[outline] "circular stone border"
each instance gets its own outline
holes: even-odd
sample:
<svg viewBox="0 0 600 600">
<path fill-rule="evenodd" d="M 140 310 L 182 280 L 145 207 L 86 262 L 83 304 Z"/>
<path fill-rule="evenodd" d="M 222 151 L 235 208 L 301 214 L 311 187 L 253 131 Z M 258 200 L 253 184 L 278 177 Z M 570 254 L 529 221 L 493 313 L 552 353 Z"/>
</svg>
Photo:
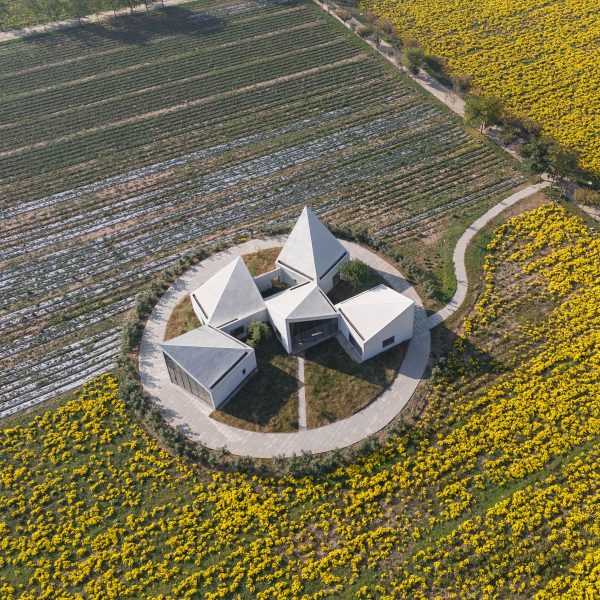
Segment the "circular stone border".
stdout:
<svg viewBox="0 0 600 600">
<path fill-rule="evenodd" d="M 175 307 L 182 299 L 237 256 L 283 245 L 287 236 L 251 240 L 215 254 L 192 267 L 168 289 L 155 306 L 145 326 L 139 350 L 139 368 L 142 385 L 151 396 L 169 424 L 178 429 L 192 440 L 213 449 L 227 448 L 232 454 L 257 458 L 299 455 L 303 452 L 322 453 L 354 444 L 382 429 L 404 408 L 412 396 L 425 370 L 430 354 L 430 326 L 421 300 L 416 292 L 396 268 L 375 253 L 355 243 L 339 240 L 354 259 L 359 259 L 378 271 L 389 286 L 415 301 L 415 317 L 413 334 L 404 359 L 395 379 L 377 398 L 364 408 L 351 416 L 317 428 L 285 433 L 270 433 L 245 430 L 210 419 L 212 409 L 181 388 L 170 382 L 159 344 L 163 342 L 168 319 Z"/>
</svg>

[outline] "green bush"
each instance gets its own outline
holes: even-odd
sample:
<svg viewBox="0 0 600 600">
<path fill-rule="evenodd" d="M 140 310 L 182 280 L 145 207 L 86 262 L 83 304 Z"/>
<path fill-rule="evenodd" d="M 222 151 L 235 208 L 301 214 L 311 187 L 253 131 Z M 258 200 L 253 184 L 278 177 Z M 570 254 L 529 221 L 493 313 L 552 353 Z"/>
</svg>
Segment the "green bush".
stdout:
<svg viewBox="0 0 600 600">
<path fill-rule="evenodd" d="M 268 339 L 272 336 L 272 332 L 268 324 L 257 320 L 252 320 L 247 327 L 247 331 L 248 337 L 246 343 L 255 349 L 263 340 Z"/>
<path fill-rule="evenodd" d="M 417 74 L 421 68 L 425 65 L 426 57 L 424 50 L 418 46 L 409 46 L 404 49 L 402 62 L 412 74 Z"/>
<path fill-rule="evenodd" d="M 355 289 L 368 287 L 375 279 L 374 273 L 370 267 L 360 260 L 353 259 L 353 260 L 343 264 L 340 269 L 340 276 L 342 280 L 348 283 Z"/>
</svg>

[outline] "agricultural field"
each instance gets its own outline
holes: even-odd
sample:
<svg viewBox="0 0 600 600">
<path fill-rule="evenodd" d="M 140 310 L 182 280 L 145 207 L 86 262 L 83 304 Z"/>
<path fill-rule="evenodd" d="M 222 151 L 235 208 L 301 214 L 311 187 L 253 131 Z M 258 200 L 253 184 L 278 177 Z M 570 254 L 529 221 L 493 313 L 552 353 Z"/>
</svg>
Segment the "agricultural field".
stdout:
<svg viewBox="0 0 600 600">
<path fill-rule="evenodd" d="M 472 75 L 476 87 L 503 100 L 507 108 L 516 115 L 532 119 L 541 125 L 545 132 L 579 153 L 582 167 L 600 176 L 600 20 L 597 0 L 457 0 L 453 2 L 439 2 L 435 0 L 361 0 L 360 6 L 394 22 L 400 35 L 416 38 L 427 51 L 446 60 L 456 72 Z"/>
<path fill-rule="evenodd" d="M 0 418 L 71 388 L 113 367 L 123 315 L 133 306 L 136 294 L 156 275 L 192 250 L 250 235 L 266 226 L 288 226 L 308 202 L 329 225 L 366 226 L 375 238 L 385 238 L 430 273 L 439 306 L 455 287 L 449 258 L 456 239 L 478 214 L 525 183 L 514 164 L 491 146 L 465 132 L 461 124 L 312 2 L 205 1 L 0 45 L 0 335 Z"/>
<path fill-rule="evenodd" d="M 9 417 L 0 429 L 0 594 L 8 600 L 58 597 L 179 599 L 192 597 L 257 599 L 312 598 L 518 598 L 595 597 L 600 559 L 600 407 L 596 401 L 600 366 L 600 236 L 563 208 L 549 202 L 512 218 L 489 234 L 483 270 L 485 274 L 480 298 L 461 324 L 445 361 L 439 364 L 420 394 L 421 418 L 398 428 L 379 449 L 332 472 L 304 476 L 269 477 L 200 469 L 163 451 L 132 417 L 119 398 L 117 384 L 109 374 L 92 380 L 76 398 L 45 412 Z"/>
<path fill-rule="evenodd" d="M 69 0 L 40 0 L 35 2 L 19 0 L 3 0 L 0 6 L 0 32 L 36 25 L 41 23 L 67 19 L 94 13 L 117 10 L 121 8 L 131 6 L 127 0 L 81 0 L 76 3 Z M 138 2 L 131 2 L 135 6 Z"/>
</svg>

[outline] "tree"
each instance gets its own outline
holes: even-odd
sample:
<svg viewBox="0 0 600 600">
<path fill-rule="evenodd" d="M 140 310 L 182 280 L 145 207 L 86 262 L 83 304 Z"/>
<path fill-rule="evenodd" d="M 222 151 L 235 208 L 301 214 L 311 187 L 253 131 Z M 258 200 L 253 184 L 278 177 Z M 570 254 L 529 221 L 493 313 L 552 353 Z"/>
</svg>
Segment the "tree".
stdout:
<svg viewBox="0 0 600 600">
<path fill-rule="evenodd" d="M 75 15 L 80 25 L 81 23 L 81 17 L 87 15 L 90 9 L 87 0 L 69 0 L 69 4 L 72 11 Z"/>
<path fill-rule="evenodd" d="M 552 139 L 552 142 L 549 146 L 548 153 L 549 165 L 548 172 L 552 177 L 554 179 L 561 181 L 576 172 L 578 167 L 578 158 L 574 153 L 562 147 L 559 143 Z"/>
<path fill-rule="evenodd" d="M 354 259 L 340 266 L 340 274 L 341 280 L 349 283 L 351 287 L 355 289 L 366 288 L 375 283 L 375 278 L 373 272 L 369 266 L 360 260 Z"/>
<path fill-rule="evenodd" d="M 404 65 L 412 74 L 416 75 L 426 62 L 426 56 L 424 50 L 418 46 L 409 46 L 404 48 L 402 61 Z"/>
<path fill-rule="evenodd" d="M 484 128 L 500 124 L 502 121 L 503 108 L 500 100 L 492 96 L 470 96 L 466 99 L 465 106 L 465 122 L 471 126 L 480 128 L 480 131 L 483 132 Z"/>
<path fill-rule="evenodd" d="M 248 324 L 247 329 L 248 336 L 246 342 L 250 347 L 256 348 L 260 343 L 261 341 L 271 338 L 272 332 L 269 326 L 265 323 L 257 320 L 253 320 Z"/>
<path fill-rule="evenodd" d="M 554 139 L 550 137 L 533 137 L 529 142 L 522 147 L 521 154 L 525 160 L 526 165 L 535 173 L 547 173 L 554 179 L 560 181 L 577 171 L 578 163 L 577 155 L 564 148 Z"/>
<path fill-rule="evenodd" d="M 532 137 L 527 143 L 522 146 L 520 153 L 529 169 L 535 173 L 542 173 L 547 172 L 549 167 L 548 148 L 548 138 Z"/>
</svg>

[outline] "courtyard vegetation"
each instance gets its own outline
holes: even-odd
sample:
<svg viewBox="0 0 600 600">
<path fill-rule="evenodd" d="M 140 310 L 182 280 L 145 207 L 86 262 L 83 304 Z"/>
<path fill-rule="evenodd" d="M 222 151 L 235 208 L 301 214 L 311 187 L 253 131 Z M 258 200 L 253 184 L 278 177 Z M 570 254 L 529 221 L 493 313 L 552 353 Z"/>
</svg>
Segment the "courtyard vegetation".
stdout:
<svg viewBox="0 0 600 600">
<path fill-rule="evenodd" d="M 274 247 L 272 248 L 264 249 L 256 252 L 243 255 L 243 259 L 252 276 L 255 277 L 275 269 L 275 261 L 281 251 L 281 247 Z"/>
<path fill-rule="evenodd" d="M 271 335 L 262 335 L 255 347 L 258 368 L 254 375 L 250 377 L 241 389 L 224 405 L 209 415 L 214 419 L 242 429 L 275 432 L 298 431 L 298 381 L 297 374 L 298 364 L 296 358 L 287 354 L 266 324 L 260 324 L 265 326 Z"/>
<path fill-rule="evenodd" d="M 406 353 L 408 343 L 401 344 L 363 363 L 354 362 L 334 338 L 307 350 L 305 364 L 305 383 L 307 422 L 309 428 L 319 427 L 350 416 L 374 401 L 394 379 Z"/>
<path fill-rule="evenodd" d="M 189 295 L 186 295 L 177 305 L 173 310 L 167 323 L 164 340 L 166 341 L 190 331 L 200 326 L 200 322 L 194 312 Z"/>
<path fill-rule="evenodd" d="M 600 374 L 600 237 L 580 219 L 554 203 L 547 203 L 501 224 L 489 237 L 483 269 L 483 287 L 474 308 L 462 321 L 443 361 L 439 361 L 417 397 L 423 408 L 417 421 L 398 423 L 362 458 L 340 463 L 333 471 L 320 470 L 315 458 L 311 475 L 285 474 L 285 462 L 271 461 L 279 475 L 249 475 L 224 469 L 207 469 L 164 451 L 132 416 L 112 376 L 97 377 L 74 399 L 30 415 L 20 415 L 3 422 L 0 431 L 0 591 L 6 600 L 50 597 L 103 599 L 112 598 L 260 598 L 343 598 L 520 597 L 544 599 L 564 596 L 594 597 L 600 560 L 598 527 L 600 427 L 597 385 Z"/>
</svg>

